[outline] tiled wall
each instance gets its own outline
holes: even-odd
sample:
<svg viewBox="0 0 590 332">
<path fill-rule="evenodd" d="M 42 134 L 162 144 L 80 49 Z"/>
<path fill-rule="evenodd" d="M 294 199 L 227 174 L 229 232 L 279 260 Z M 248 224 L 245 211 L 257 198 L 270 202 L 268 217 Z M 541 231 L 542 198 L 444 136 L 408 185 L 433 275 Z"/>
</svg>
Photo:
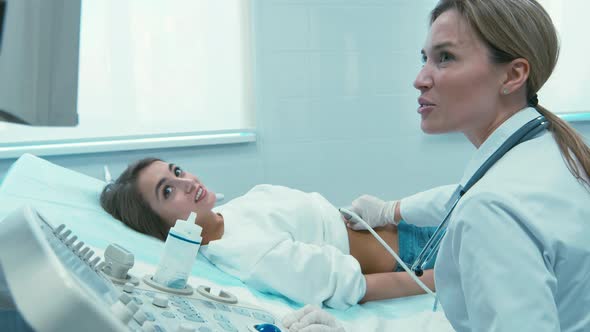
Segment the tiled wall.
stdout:
<svg viewBox="0 0 590 332">
<path fill-rule="evenodd" d="M 321 192 L 336 205 L 346 205 L 359 194 L 370 193 L 387 198 L 395 198 L 434 186 L 458 181 L 473 149 L 464 137 L 458 134 L 427 136 L 420 131 L 416 105 L 417 92 L 411 85 L 420 65 L 420 52 L 427 29 L 427 13 L 435 1 L 429 0 L 252 0 L 254 90 L 255 94 L 258 142 L 251 144 L 52 157 L 50 161 L 96 177 L 102 177 L 102 164 L 108 164 L 114 176 L 118 175 L 128 162 L 144 156 L 153 155 L 175 162 L 200 175 L 210 187 L 226 194 L 228 198 L 235 197 L 258 183 L 282 184 L 309 191 Z M 0 164 L 0 174 L 4 173 L 13 161 L 4 159 Z M 576 126 L 586 135 L 590 134 L 590 124 L 580 124 Z"/>
<path fill-rule="evenodd" d="M 345 204 L 361 193 L 368 192 L 391 198 L 457 179 L 471 148 L 458 136 L 443 137 L 442 142 L 425 137 L 419 129 L 419 117 L 416 111 L 417 92 L 411 85 L 420 65 L 420 51 L 427 29 L 427 15 L 433 1 L 409 1 L 255 1 L 253 14 L 256 58 L 258 115 L 257 123 L 261 136 L 261 147 L 265 170 L 265 180 L 309 190 L 318 190 L 338 204 Z M 440 145 L 451 140 L 450 151 L 440 151 Z M 452 155 L 459 159 L 441 161 Z"/>
</svg>

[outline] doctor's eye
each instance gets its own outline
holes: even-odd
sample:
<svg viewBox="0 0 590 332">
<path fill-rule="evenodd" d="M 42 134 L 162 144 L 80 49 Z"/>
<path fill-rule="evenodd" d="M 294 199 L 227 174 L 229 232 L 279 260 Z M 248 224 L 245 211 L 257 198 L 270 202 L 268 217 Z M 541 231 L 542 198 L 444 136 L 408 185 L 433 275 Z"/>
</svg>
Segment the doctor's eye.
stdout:
<svg viewBox="0 0 590 332">
<path fill-rule="evenodd" d="M 164 199 L 170 198 L 169 197 L 173 191 L 173 188 L 171 186 L 167 185 L 163 187 L 163 195 Z"/>
<path fill-rule="evenodd" d="M 421 57 L 421 61 L 422 65 L 425 65 L 427 61 L 427 56 L 424 54 L 422 54 Z"/>
<path fill-rule="evenodd" d="M 174 169 L 174 173 L 176 177 L 178 177 L 182 176 L 183 172 L 183 170 L 179 167 L 175 167 Z"/>
<path fill-rule="evenodd" d="M 454 59 L 454 57 L 449 53 L 444 51 L 439 54 L 439 62 L 443 63 Z"/>
</svg>

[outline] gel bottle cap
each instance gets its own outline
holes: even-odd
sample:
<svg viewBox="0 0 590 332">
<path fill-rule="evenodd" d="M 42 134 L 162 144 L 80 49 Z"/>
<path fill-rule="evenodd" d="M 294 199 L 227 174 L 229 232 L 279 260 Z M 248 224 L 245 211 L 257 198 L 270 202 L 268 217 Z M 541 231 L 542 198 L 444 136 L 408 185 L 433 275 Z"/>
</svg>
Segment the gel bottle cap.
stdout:
<svg viewBox="0 0 590 332">
<path fill-rule="evenodd" d="M 202 238 L 201 237 L 202 227 L 196 224 L 197 213 L 192 211 L 186 221 L 181 219 L 178 219 L 173 227 L 170 229 L 169 234 L 172 233 L 177 236 L 180 236 L 191 241 L 196 241 L 200 243 Z"/>
</svg>

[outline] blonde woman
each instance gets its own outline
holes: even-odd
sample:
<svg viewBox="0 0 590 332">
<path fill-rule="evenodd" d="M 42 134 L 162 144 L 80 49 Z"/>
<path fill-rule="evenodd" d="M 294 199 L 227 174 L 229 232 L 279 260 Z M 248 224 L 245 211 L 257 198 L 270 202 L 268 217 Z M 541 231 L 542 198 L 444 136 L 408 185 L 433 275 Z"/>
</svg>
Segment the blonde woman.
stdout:
<svg viewBox="0 0 590 332">
<path fill-rule="evenodd" d="M 434 271 L 438 296 L 447 317 L 456 331 L 590 331 L 590 283 L 590 150 L 581 137 L 565 122 L 540 105 L 537 93 L 552 73 L 558 58 L 558 39 L 550 17 L 536 0 L 442 0 L 432 12 L 430 29 L 422 53 L 424 65 L 413 84 L 420 93 L 418 109 L 422 130 L 428 134 L 462 132 L 477 149 L 458 185 L 438 188 L 396 201 L 386 202 L 371 196 L 362 196 L 353 202 L 354 210 L 374 227 L 397 223 L 402 218 L 407 222 L 422 226 L 427 222 L 443 219 L 451 195 L 458 186 L 464 187 L 482 165 L 510 136 L 541 115 L 548 121 L 548 128 L 512 148 L 491 167 L 464 195 L 450 216 L 447 232 L 441 243 Z M 323 311 L 308 307 L 287 318 L 284 324 L 294 331 L 314 323 L 325 325 L 324 331 L 336 331 L 339 325 Z M 391 289 L 391 278 L 384 274 L 367 279 L 368 288 L 377 292 L 365 296 L 385 296 Z"/>
</svg>

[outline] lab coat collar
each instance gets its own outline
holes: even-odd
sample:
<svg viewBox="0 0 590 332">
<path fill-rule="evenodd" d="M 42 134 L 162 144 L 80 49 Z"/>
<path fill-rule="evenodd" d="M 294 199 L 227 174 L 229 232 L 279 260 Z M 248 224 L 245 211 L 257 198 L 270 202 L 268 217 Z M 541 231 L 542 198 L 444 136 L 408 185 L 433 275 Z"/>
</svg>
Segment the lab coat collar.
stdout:
<svg viewBox="0 0 590 332">
<path fill-rule="evenodd" d="M 483 163 L 515 132 L 528 122 L 534 119 L 540 115 L 537 110 L 531 107 L 528 107 L 516 113 L 508 119 L 490 135 L 473 155 L 464 173 L 460 183 L 463 188 Z"/>
</svg>

